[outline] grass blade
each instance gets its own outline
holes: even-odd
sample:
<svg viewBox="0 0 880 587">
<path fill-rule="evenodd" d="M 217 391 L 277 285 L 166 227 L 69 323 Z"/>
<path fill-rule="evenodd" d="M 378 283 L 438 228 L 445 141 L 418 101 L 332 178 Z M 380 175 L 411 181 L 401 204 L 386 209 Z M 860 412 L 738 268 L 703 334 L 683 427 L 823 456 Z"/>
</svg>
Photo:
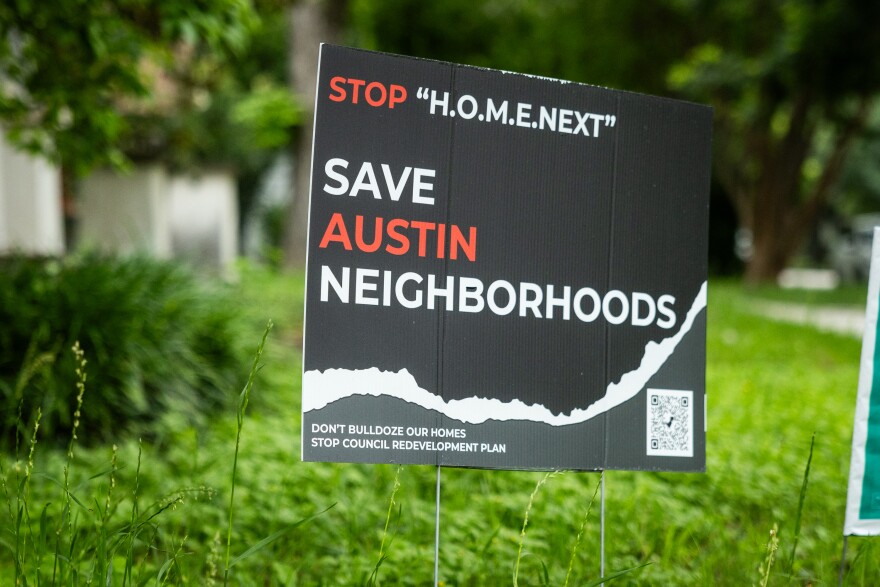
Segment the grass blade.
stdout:
<svg viewBox="0 0 880 587">
<path fill-rule="evenodd" d="M 584 585 L 583 587 L 595 587 L 603 584 L 635 571 L 636 571 L 652 564 L 651 562 L 614 572 L 604 577 Z"/>
<path fill-rule="evenodd" d="M 520 563 L 523 557 L 523 546 L 529 518 L 529 514 L 534 502 L 534 500 L 539 490 L 550 477 L 559 474 L 559 471 L 545 473 L 547 474 L 539 480 L 530 496 L 524 516 L 523 523 L 519 539 L 519 543 L 517 556 L 514 567 L 513 582 L 514 587 L 518 586 L 518 578 Z"/>
<path fill-rule="evenodd" d="M 585 529 L 592 508 L 601 486 L 601 475 L 587 508 L 576 538 L 574 546 L 572 548 L 565 580 L 564 587 L 568 586 L 576 557 Z"/>
<path fill-rule="evenodd" d="M 399 479 L 402 466 L 399 465 L 396 471 L 391 494 L 382 537 L 379 556 L 380 560 L 385 557 L 385 543 L 388 533 L 388 529 L 395 503 L 396 494 L 400 487 L 400 483 Z"/>
<path fill-rule="evenodd" d="M 233 567 L 240 562 L 248 558 L 284 535 L 298 527 L 314 519 L 335 507 L 335 503 L 321 511 L 300 520 L 266 537 L 240 555 L 235 558 L 229 563 L 229 568 Z"/>
<path fill-rule="evenodd" d="M 802 519 L 803 507 L 807 491 L 809 476 L 814 449 L 815 439 L 815 432 L 812 434 L 809 454 L 803 477 L 801 490 L 800 492 L 796 517 L 793 543 L 788 565 L 788 571 L 789 581 L 791 580 L 794 570 L 794 564 L 798 545 Z"/>
<path fill-rule="evenodd" d="M 249 396 L 257 374 L 260 368 L 260 362 L 268 335 L 273 325 L 271 319 L 267 324 L 257 351 L 245 386 L 240 394 L 239 405 L 237 413 L 237 429 L 232 474 L 227 531 L 227 544 L 224 577 L 224 585 L 228 585 L 228 578 L 230 567 L 231 543 L 233 520 L 235 486 L 242 428 L 243 428 L 244 417 L 249 400 Z"/>
<path fill-rule="evenodd" d="M 134 551 L 135 531 L 136 521 L 139 516 L 138 503 L 143 444 L 140 438 L 138 444 L 137 462 L 132 497 L 131 515 L 129 529 L 126 535 L 126 550 L 125 565 L 122 582 L 123 587 L 128 583 L 132 584 L 132 576 L 134 564 L 133 549 Z"/>
</svg>

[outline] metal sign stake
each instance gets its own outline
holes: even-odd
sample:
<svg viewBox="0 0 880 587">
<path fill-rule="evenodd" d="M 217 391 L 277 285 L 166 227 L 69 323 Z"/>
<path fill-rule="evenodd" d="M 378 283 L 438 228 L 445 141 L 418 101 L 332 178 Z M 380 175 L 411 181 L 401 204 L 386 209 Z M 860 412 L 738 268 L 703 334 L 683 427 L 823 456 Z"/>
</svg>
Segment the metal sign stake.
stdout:
<svg viewBox="0 0 880 587">
<path fill-rule="evenodd" d="M 600 476 L 600 578 L 604 578 L 605 574 L 605 471 L 602 469 Z"/>
<path fill-rule="evenodd" d="M 435 516 L 435 542 L 434 575 L 434 586 L 438 587 L 439 583 L 439 552 L 440 530 L 440 506 L 441 476 L 441 467 L 439 464 L 436 469 L 436 493 Z"/>
</svg>

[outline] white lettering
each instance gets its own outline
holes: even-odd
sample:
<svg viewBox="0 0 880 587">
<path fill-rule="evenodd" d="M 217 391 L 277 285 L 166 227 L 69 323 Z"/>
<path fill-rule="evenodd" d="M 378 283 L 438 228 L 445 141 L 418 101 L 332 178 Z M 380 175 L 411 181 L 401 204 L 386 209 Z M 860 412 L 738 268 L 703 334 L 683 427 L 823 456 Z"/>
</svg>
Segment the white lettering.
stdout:
<svg viewBox="0 0 880 587">
<path fill-rule="evenodd" d="M 361 190 L 366 190 L 372 192 L 375 199 L 382 199 L 381 194 L 371 162 L 364 162 L 362 165 L 351 191 L 348 196 L 356 197 Z"/>
<path fill-rule="evenodd" d="M 442 113 L 445 117 L 448 113 L 449 99 L 449 92 L 444 92 L 442 100 L 437 98 L 437 92 L 434 90 L 431 91 L 430 108 L 430 114 L 435 114 L 435 108 L 438 106 L 442 106 Z"/>
<path fill-rule="evenodd" d="M 572 311 L 582 323 L 591 323 L 601 316 L 611 325 L 630 324 L 635 327 L 655 326 L 665 329 L 673 328 L 677 322 L 674 306 L 676 299 L 671 295 L 665 294 L 656 299 L 647 293 L 635 291 L 628 294 L 620 290 L 611 290 L 602 295 L 593 288 L 585 287 L 574 290 L 571 286 L 541 285 L 529 282 L 512 283 L 505 280 L 495 280 L 487 286 L 479 278 L 405 272 L 396 277 L 393 271 L 364 268 L 342 267 L 335 272 L 325 264 L 320 269 L 320 301 L 389 307 L 396 305 L 411 309 L 421 308 L 469 313 L 483 312 L 487 308 L 497 316 L 507 316 L 517 309 L 518 316 L 526 318 L 570 320 Z"/>
<path fill-rule="evenodd" d="M 450 312 L 453 308 L 453 302 L 454 282 L 455 278 L 451 276 L 447 277 L 446 288 L 441 288 L 437 287 L 435 282 L 437 278 L 432 274 L 428 274 L 427 309 L 435 309 L 435 299 L 438 297 L 445 297 L 445 310 Z"/>
<path fill-rule="evenodd" d="M 592 288 L 586 287 L 579 290 L 575 295 L 573 303 L 575 314 L 582 322 L 592 322 L 598 317 L 601 311 L 602 304 L 599 294 Z M 584 313 L 582 306 L 582 301 L 584 297 L 589 297 L 592 301 L 593 307 L 590 313 Z"/>
<path fill-rule="evenodd" d="M 656 314 L 656 307 L 653 298 L 647 294 L 635 291 L 632 295 L 632 325 L 637 326 L 647 326 L 654 322 Z M 647 313 L 643 316 L 640 315 L 640 309 L 643 305 L 647 307 Z"/>
<path fill-rule="evenodd" d="M 553 108 L 549 111 L 543 106 L 541 105 L 539 123 L 539 128 L 543 130 L 545 126 L 551 130 L 556 132 L 557 116 L 557 108 Z"/>
<path fill-rule="evenodd" d="M 398 301 L 401 305 L 407 308 L 413 309 L 421 307 L 422 303 L 422 291 L 416 288 L 415 297 L 410 300 L 404 294 L 404 286 L 409 281 L 413 281 L 416 283 L 421 283 L 423 278 L 415 272 L 405 272 L 397 280 L 395 287 L 395 294 Z"/>
<path fill-rule="evenodd" d="M 332 180 L 339 182 L 339 186 L 335 187 L 328 184 L 323 185 L 323 190 L 327 193 L 333 195 L 344 195 L 348 190 L 349 184 L 347 178 L 343 175 L 335 171 L 335 167 L 341 167 L 345 169 L 348 165 L 348 161 L 340 158 L 332 158 L 327 161 L 325 165 L 325 174 Z"/>
<path fill-rule="evenodd" d="M 572 110 L 565 109 L 561 109 L 559 113 L 559 132 L 571 134 L 572 133 L 571 122 L 572 122 L 571 118 L 574 113 Z"/>
<path fill-rule="evenodd" d="M 490 97 L 487 101 L 487 106 L 486 121 L 491 122 L 495 120 L 499 120 L 506 124 L 507 122 L 507 111 L 508 103 L 505 99 L 496 110 L 493 100 Z"/>
<path fill-rule="evenodd" d="M 611 290 L 604 296 L 602 307 L 604 318 L 611 324 L 617 325 L 626 321 L 629 311 L 629 303 L 625 294 L 618 290 Z M 614 315 L 611 310 L 611 304 L 613 300 L 619 300 L 621 307 L 621 311 L 619 315 Z"/>
<path fill-rule="evenodd" d="M 348 303 L 349 297 L 349 286 L 350 270 L 347 266 L 342 268 L 342 281 L 336 279 L 329 267 L 322 265 L 321 278 L 321 302 L 327 302 L 329 297 L 329 288 L 332 287 L 338 298 L 343 303 Z"/>
<path fill-rule="evenodd" d="M 530 128 L 531 126 L 530 116 L 531 104 L 523 103 L 518 103 L 517 108 L 516 124 L 517 126 Z"/>
<path fill-rule="evenodd" d="M 390 166 L 386 164 L 382 164 L 381 166 L 391 200 L 395 202 L 399 200 L 412 169 L 411 167 L 405 167 L 399 181 L 395 184 L 391 173 Z"/>
<path fill-rule="evenodd" d="M 379 276 L 379 270 L 371 269 L 358 268 L 356 271 L 355 290 L 355 304 L 378 305 L 378 299 L 374 297 L 368 297 L 366 292 L 373 292 L 377 291 L 377 284 L 365 281 L 369 278 L 374 278 Z"/>
<path fill-rule="evenodd" d="M 538 318 L 542 318 L 540 309 L 543 297 L 543 289 L 538 285 L 533 283 L 523 282 L 520 285 L 520 297 L 519 316 L 523 317 L 526 316 L 527 310 L 531 310 L 534 316 Z M 529 292 L 534 293 L 534 297 L 529 298 Z"/>
<path fill-rule="evenodd" d="M 576 111 L 574 113 L 577 120 L 577 125 L 574 130 L 574 134 L 578 134 L 580 132 L 586 136 L 590 136 L 587 128 L 586 124 L 590 118 L 588 113 L 584 113 L 582 117 L 580 112 Z"/>
<path fill-rule="evenodd" d="M 511 313 L 516 305 L 516 291 L 514 287 L 510 282 L 503 280 L 497 280 L 490 285 L 487 292 L 487 302 L 489 307 L 495 314 L 503 316 Z M 507 306 L 499 306 L 496 300 L 495 294 L 499 289 L 503 289 L 507 292 L 508 298 Z"/>
<path fill-rule="evenodd" d="M 478 106 L 476 99 L 472 96 L 468 95 L 464 95 L 459 98 L 456 106 L 457 112 L 463 119 L 468 120 L 472 119 L 477 114 Z M 465 109 L 467 105 L 469 108 Z"/>
<path fill-rule="evenodd" d="M 667 329 L 674 327 L 676 323 L 676 317 L 674 311 L 669 307 L 675 303 L 675 298 L 670 295 L 666 294 L 660 296 L 658 299 L 658 312 L 665 317 L 662 319 L 658 320 L 657 325 L 662 328 Z"/>
<path fill-rule="evenodd" d="M 562 308 L 563 320 L 570 320 L 571 298 L 571 286 L 563 286 L 563 295 L 559 298 L 554 297 L 554 285 L 547 285 L 546 306 L 545 314 L 548 319 L 554 318 L 553 308 L 556 307 Z"/>
<path fill-rule="evenodd" d="M 483 310 L 485 303 L 482 297 L 483 288 L 483 284 L 479 279 L 467 277 L 461 277 L 459 280 L 459 301 L 458 310 L 462 312 L 471 312 L 476 313 Z"/>
<path fill-rule="evenodd" d="M 434 205 L 434 197 L 421 196 L 421 192 L 424 190 L 429 191 L 433 190 L 433 184 L 421 180 L 426 177 L 435 178 L 435 170 L 431 169 L 416 168 L 414 176 L 413 197 L 413 203 Z"/>
</svg>

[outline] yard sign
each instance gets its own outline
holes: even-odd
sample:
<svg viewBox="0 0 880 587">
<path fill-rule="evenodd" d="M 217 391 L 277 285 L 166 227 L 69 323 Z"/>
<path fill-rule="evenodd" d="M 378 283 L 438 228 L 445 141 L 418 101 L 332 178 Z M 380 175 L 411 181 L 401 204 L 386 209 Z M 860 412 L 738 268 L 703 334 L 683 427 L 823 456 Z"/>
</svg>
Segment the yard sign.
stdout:
<svg viewBox="0 0 880 587">
<path fill-rule="evenodd" d="M 874 233 L 860 371 L 853 435 L 850 473 L 844 531 L 844 535 L 880 535 L 880 368 L 880 348 L 877 344 L 878 334 L 878 306 L 880 302 L 880 228 L 875 228 Z"/>
<path fill-rule="evenodd" d="M 696 471 L 705 469 L 705 331 L 708 188 L 710 174 L 711 110 L 704 106 L 544 78 L 324 45 L 320 56 L 313 151 L 304 339 L 302 457 L 310 461 L 405 463 L 521 469 L 632 469 Z"/>
</svg>

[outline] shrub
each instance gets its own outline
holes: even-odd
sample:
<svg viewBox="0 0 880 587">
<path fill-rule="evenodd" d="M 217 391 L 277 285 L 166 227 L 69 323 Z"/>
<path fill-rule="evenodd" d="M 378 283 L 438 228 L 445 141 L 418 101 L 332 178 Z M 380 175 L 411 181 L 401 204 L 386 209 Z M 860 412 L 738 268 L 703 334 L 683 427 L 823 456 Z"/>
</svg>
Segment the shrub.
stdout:
<svg viewBox="0 0 880 587">
<path fill-rule="evenodd" d="M 3 407 L 2 438 L 10 442 L 25 424 L 20 417 L 42 409 L 43 438 L 60 440 L 68 437 L 76 392 L 74 369 L 68 349 L 78 340 L 90 362 L 89 396 L 80 429 L 85 440 L 119 439 L 121 432 L 143 429 L 172 407 L 195 423 L 234 395 L 236 383 L 234 369 L 244 357 L 235 329 L 236 310 L 217 286 L 210 287 L 181 265 L 139 257 L 116 258 L 95 253 L 61 260 L 14 257 L 0 260 L 0 400 Z"/>
</svg>

